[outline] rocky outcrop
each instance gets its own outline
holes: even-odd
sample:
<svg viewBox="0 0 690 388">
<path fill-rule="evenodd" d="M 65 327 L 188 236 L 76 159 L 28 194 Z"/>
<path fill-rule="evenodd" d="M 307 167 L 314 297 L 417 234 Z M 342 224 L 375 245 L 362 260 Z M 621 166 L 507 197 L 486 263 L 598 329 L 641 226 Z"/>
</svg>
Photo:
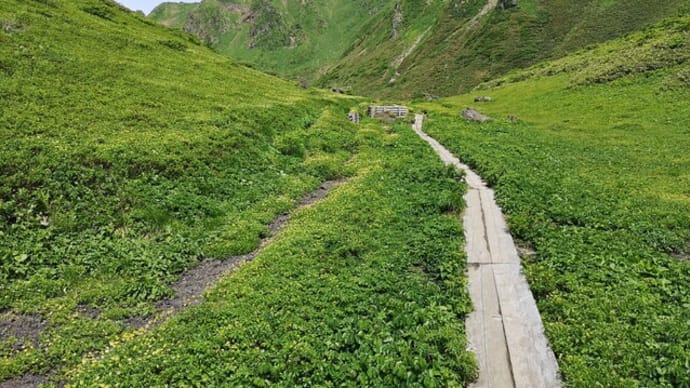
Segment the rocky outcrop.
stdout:
<svg viewBox="0 0 690 388">
<path fill-rule="evenodd" d="M 501 8 L 503 9 L 507 9 L 515 7 L 518 5 L 518 1 L 516 0 L 500 0 L 499 3 Z"/>
<path fill-rule="evenodd" d="M 252 16 L 251 20 L 249 48 L 276 49 L 282 47 L 289 47 L 291 44 L 290 34 L 287 26 L 279 10 L 268 0 L 257 0 L 252 5 L 250 12 Z"/>
<path fill-rule="evenodd" d="M 230 19 L 222 8 L 210 6 L 203 4 L 189 14 L 184 25 L 183 30 L 196 36 L 209 45 L 214 45 L 218 43 L 219 39 L 230 27 Z"/>
<path fill-rule="evenodd" d="M 471 108 L 466 108 L 461 114 L 463 117 L 471 121 L 482 122 L 490 121 L 491 117 L 484 115 L 477 111 Z"/>
<path fill-rule="evenodd" d="M 402 24 L 403 20 L 403 16 L 401 2 L 397 1 L 395 5 L 393 18 L 392 21 L 392 30 L 390 40 L 397 40 L 400 34 L 399 29 Z"/>
</svg>

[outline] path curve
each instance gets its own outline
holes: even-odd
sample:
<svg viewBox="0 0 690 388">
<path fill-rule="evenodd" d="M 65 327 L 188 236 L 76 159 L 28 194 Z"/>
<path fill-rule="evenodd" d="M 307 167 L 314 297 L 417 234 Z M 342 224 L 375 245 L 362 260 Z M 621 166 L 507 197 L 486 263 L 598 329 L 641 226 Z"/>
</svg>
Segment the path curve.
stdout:
<svg viewBox="0 0 690 388">
<path fill-rule="evenodd" d="M 561 386 L 556 358 L 548 345 L 543 326 L 535 301 L 526 280 L 521 271 L 520 259 L 502 213 L 494 199 L 494 192 L 483 182 L 481 178 L 438 142 L 422 131 L 424 116 L 417 114 L 412 128 L 420 137 L 431 145 L 434 150 L 447 165 L 452 165 L 465 172 L 468 191 L 464 198 L 467 206 L 463 217 L 468 263 L 469 291 L 475 309 L 467 319 L 466 328 L 470 350 L 475 353 L 479 362 L 479 379 L 472 387 L 486 387 L 549 388 Z"/>
</svg>

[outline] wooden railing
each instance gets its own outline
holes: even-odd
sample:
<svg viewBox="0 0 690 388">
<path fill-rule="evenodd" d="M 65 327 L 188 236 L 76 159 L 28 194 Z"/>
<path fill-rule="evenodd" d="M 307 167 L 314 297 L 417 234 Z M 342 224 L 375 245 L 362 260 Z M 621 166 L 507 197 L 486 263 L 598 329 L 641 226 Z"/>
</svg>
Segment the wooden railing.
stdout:
<svg viewBox="0 0 690 388">
<path fill-rule="evenodd" d="M 388 113 L 398 117 L 406 116 L 409 112 L 408 108 L 404 106 L 394 105 L 389 106 L 369 106 L 367 113 L 370 117 L 374 117 L 378 114 L 384 113 Z"/>
</svg>

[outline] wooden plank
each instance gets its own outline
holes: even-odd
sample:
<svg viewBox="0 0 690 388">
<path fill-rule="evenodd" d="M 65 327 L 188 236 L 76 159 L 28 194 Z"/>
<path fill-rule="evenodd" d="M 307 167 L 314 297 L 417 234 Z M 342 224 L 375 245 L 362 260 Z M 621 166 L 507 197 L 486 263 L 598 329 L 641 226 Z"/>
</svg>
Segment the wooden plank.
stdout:
<svg viewBox="0 0 690 388">
<path fill-rule="evenodd" d="M 470 188 L 464 198 L 467 205 L 463 216 L 468 262 L 469 291 L 475 310 L 467 317 L 466 326 L 469 348 L 477 355 L 480 371 L 478 381 L 471 387 L 560 388 L 557 361 L 548 344 L 539 312 L 526 280 L 521 271 L 521 263 L 501 210 L 495 202 L 494 193 L 478 176 L 435 140 L 422 131 L 423 115 L 416 115 L 413 130 L 424 140 L 428 142 L 444 162 L 465 170 L 467 182 Z"/>
<path fill-rule="evenodd" d="M 481 372 L 478 380 L 470 387 L 477 388 L 499 388 L 515 386 L 512 374 L 511 362 L 505 336 L 502 317 L 492 265 L 481 265 L 477 266 L 471 266 L 468 270 L 470 293 L 475 310 L 469 316 L 466 325 L 469 347 L 477 356 Z"/>
</svg>

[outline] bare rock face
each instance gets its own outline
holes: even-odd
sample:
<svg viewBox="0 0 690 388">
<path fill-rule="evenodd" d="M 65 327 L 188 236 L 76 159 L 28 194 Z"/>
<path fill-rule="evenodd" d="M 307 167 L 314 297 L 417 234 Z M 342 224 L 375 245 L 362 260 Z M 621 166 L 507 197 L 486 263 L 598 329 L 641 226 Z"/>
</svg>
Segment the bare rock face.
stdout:
<svg viewBox="0 0 690 388">
<path fill-rule="evenodd" d="M 392 22 L 392 30 L 390 40 L 397 40 L 399 36 L 399 30 L 401 26 L 403 21 L 403 17 L 401 5 L 400 1 L 398 1 L 395 6 L 393 19 Z"/>
<path fill-rule="evenodd" d="M 461 114 L 463 117 L 467 119 L 472 121 L 483 122 L 489 121 L 492 119 L 488 116 L 484 115 L 477 111 L 471 108 L 466 108 Z"/>
<path fill-rule="evenodd" d="M 518 4 L 517 0 L 500 0 L 500 2 L 499 3 L 502 9 L 507 9 L 512 8 L 517 6 Z"/>
</svg>

